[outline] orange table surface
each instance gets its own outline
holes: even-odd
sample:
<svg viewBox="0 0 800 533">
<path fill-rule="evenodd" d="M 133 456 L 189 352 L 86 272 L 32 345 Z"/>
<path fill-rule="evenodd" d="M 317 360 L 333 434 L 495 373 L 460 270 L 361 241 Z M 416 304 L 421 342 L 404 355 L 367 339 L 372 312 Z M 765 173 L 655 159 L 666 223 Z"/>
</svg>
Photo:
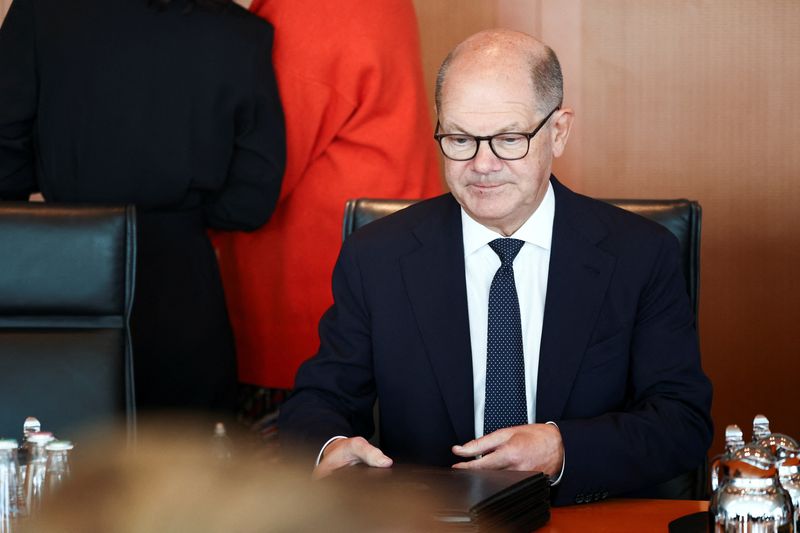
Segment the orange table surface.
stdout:
<svg viewBox="0 0 800 533">
<path fill-rule="evenodd" d="M 655 532 L 666 533 L 670 522 L 685 515 L 708 510 L 708 501 L 668 500 L 628 499 L 614 499 L 604 502 L 552 508 L 550 521 L 537 532 L 546 533 L 572 533 L 576 532 L 609 533 L 640 533 Z"/>
</svg>

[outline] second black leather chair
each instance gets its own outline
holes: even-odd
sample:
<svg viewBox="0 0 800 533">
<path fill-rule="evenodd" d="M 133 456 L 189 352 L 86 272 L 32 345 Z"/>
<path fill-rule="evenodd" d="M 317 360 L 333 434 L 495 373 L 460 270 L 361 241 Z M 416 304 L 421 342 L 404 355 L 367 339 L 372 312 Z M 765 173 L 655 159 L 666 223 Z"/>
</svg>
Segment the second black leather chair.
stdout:
<svg viewBox="0 0 800 533">
<path fill-rule="evenodd" d="M 127 422 L 129 436 L 134 432 L 135 417 L 132 360 L 128 323 L 133 298 L 135 254 L 135 214 L 133 206 L 73 206 L 17 202 L 0 203 L 0 391 L 0 436 L 20 439 L 24 417 L 35 416 L 42 422 L 42 429 L 54 432 L 58 438 L 77 439 L 80 427 L 103 422 Z"/>
</svg>

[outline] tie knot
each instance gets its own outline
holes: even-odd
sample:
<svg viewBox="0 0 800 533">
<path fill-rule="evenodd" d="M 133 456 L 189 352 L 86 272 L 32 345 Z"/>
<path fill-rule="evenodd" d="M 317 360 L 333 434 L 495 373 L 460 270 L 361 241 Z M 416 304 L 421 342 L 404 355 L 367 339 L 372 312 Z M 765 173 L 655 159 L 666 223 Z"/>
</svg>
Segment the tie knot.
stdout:
<svg viewBox="0 0 800 533">
<path fill-rule="evenodd" d="M 501 261 L 501 266 L 511 266 L 516 256 L 519 252 L 525 242 L 519 239 L 507 238 L 499 238 L 490 242 L 489 245 L 499 257 Z"/>
</svg>

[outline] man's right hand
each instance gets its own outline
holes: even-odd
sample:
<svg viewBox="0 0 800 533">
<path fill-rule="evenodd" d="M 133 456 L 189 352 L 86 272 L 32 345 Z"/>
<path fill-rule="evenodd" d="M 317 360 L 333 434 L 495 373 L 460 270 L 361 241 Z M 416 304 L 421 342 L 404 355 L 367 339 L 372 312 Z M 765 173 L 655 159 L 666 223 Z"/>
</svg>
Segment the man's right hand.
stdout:
<svg viewBox="0 0 800 533">
<path fill-rule="evenodd" d="M 380 449 L 372 445 L 362 437 L 340 438 L 331 442 L 325 447 L 321 460 L 314 470 L 312 475 L 313 479 L 319 479 L 327 476 L 340 468 L 362 463 L 372 467 L 386 468 L 391 466 L 393 462 L 391 458 L 387 457 Z"/>
</svg>

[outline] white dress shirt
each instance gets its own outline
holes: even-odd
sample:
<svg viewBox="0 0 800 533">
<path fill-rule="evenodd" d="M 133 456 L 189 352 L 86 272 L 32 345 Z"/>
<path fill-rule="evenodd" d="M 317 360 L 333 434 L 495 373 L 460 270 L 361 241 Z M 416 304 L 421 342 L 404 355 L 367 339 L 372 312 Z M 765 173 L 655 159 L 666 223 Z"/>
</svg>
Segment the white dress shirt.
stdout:
<svg viewBox="0 0 800 533">
<path fill-rule="evenodd" d="M 525 223 L 511 237 L 525 242 L 513 263 L 515 283 L 519 300 L 524 357 L 528 423 L 535 423 L 536 395 L 540 344 L 541 340 L 555 208 L 555 201 L 552 185 L 548 184 L 548 188 L 540 205 Z M 501 264 L 500 259 L 487 243 L 504 236 L 491 230 L 472 219 L 462 208 L 462 224 L 473 375 L 474 425 L 476 438 L 483 435 L 485 396 L 488 323 L 488 303 L 490 287 L 495 274 Z"/>
</svg>

